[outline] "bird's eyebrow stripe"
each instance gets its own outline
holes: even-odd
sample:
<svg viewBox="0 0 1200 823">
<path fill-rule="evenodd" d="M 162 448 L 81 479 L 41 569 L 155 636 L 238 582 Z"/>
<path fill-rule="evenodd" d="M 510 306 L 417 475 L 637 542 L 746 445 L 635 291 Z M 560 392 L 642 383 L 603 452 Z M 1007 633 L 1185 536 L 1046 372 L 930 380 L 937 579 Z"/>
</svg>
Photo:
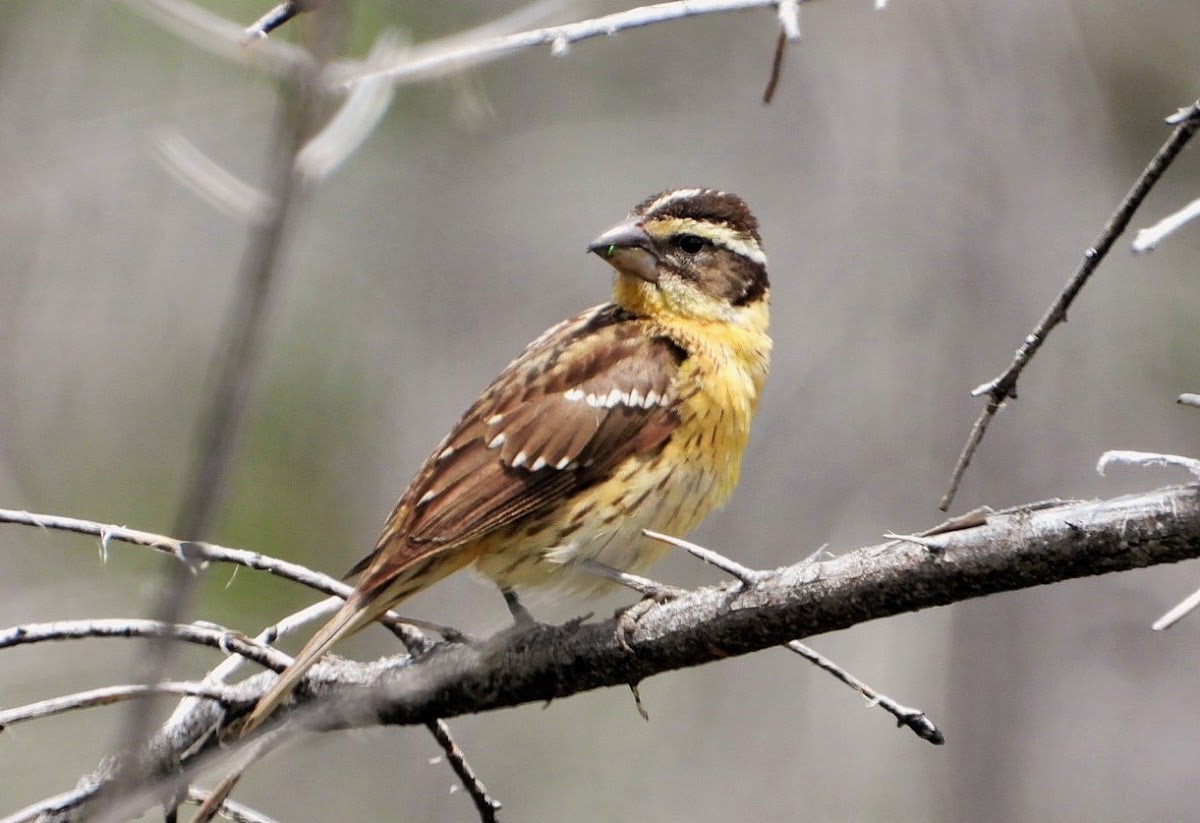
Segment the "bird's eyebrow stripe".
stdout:
<svg viewBox="0 0 1200 823">
<path fill-rule="evenodd" d="M 669 236 L 683 234 L 691 234 L 701 237 L 744 257 L 762 266 L 767 266 L 767 259 L 756 239 L 725 224 L 682 217 L 669 217 L 647 220 L 644 227 L 654 236 Z"/>
</svg>

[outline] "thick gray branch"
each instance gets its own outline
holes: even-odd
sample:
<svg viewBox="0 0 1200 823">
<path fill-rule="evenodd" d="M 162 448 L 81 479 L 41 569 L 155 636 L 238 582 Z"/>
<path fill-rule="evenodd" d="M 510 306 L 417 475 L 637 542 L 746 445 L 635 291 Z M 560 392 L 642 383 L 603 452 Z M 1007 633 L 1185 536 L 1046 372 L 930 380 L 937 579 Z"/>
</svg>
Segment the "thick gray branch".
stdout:
<svg viewBox="0 0 1200 823">
<path fill-rule="evenodd" d="M 563 697 L 601 687 L 636 683 L 655 674 L 707 663 L 905 612 L 1075 578 L 1200 557 L 1200 485 L 1188 485 L 1110 500 L 1043 504 L 989 515 L 984 524 L 922 538 L 923 546 L 901 540 L 861 549 L 824 562 L 797 564 L 768 573 L 761 582 L 744 590 L 739 582 L 702 588 L 647 611 L 627 638 L 632 654 L 617 641 L 615 620 L 503 634 L 479 645 L 444 643 L 414 660 L 400 658 L 364 664 L 336 660 L 316 667 L 290 707 L 298 728 L 332 729 L 388 724 L 410 724 Z M 207 703 L 153 747 L 158 754 L 187 752 L 183 762 L 199 766 L 195 753 L 211 748 L 212 740 L 192 747 L 226 718 L 222 707 Z M 272 675 L 260 675 L 232 688 L 245 699 L 237 711 L 247 710 Z M 151 773 L 165 777 L 173 766 L 142 755 Z M 103 773 L 87 778 L 104 783 Z"/>
<path fill-rule="evenodd" d="M 499 638 L 484 648 L 448 646 L 387 677 L 377 708 L 382 723 L 409 723 L 566 696 L 598 687 L 635 683 L 654 674 L 710 662 L 849 627 L 867 621 L 996 593 L 1200 556 L 1200 486 L 1192 485 L 1103 501 L 1079 502 L 990 516 L 984 525 L 929 537 L 941 551 L 902 542 L 866 548 L 820 563 L 784 567 L 748 591 L 736 583 L 700 589 L 647 612 L 628 639 L 632 655 L 616 639 L 614 621 L 544 632 L 533 638 Z M 317 691 L 342 696 L 341 704 L 355 704 L 354 691 L 328 685 Z M 322 725 L 344 725 L 348 720 L 336 712 L 322 712 Z M 362 708 L 347 716 L 362 718 Z"/>
</svg>

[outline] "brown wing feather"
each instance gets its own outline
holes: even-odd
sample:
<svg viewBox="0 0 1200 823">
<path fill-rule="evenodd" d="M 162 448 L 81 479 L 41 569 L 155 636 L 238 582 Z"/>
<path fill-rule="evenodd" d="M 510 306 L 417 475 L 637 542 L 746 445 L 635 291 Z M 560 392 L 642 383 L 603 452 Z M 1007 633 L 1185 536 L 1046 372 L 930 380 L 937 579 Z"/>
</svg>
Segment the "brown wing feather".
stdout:
<svg viewBox="0 0 1200 823">
<path fill-rule="evenodd" d="M 673 381 L 685 354 L 669 340 L 649 333 L 646 324 L 609 303 L 564 322 L 538 339 L 492 383 L 427 460 L 391 514 L 374 552 L 357 565 L 352 573 L 366 571 L 360 589 L 388 583 L 402 568 L 427 555 L 459 546 L 561 500 L 609 476 L 616 465 L 629 456 L 657 451 L 678 424 L 674 408 Z"/>
</svg>

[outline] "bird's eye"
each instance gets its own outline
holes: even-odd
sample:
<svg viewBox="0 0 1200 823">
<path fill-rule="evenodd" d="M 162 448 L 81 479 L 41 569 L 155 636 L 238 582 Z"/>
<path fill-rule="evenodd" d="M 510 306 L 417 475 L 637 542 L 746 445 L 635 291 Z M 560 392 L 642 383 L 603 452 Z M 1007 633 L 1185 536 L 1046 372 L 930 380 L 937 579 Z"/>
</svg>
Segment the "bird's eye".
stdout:
<svg viewBox="0 0 1200 823">
<path fill-rule="evenodd" d="M 682 251 L 688 254 L 695 254 L 702 250 L 707 242 L 704 238 L 693 234 L 681 234 L 674 238 L 674 244 Z"/>
</svg>

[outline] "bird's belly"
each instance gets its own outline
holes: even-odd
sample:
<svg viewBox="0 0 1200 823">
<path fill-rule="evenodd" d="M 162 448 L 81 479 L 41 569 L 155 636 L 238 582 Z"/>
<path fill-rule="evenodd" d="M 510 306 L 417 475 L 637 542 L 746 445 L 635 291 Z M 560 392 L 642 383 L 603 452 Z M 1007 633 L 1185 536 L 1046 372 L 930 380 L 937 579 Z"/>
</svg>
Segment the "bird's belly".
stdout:
<svg viewBox="0 0 1200 823">
<path fill-rule="evenodd" d="M 737 480 L 737 457 L 722 461 L 721 466 L 702 459 L 683 459 L 670 445 L 654 458 L 627 462 L 613 476 L 618 482 L 600 483 L 561 508 L 535 516 L 515 527 L 487 537 L 476 559 L 476 569 L 503 587 L 560 587 L 585 595 L 598 594 L 612 587 L 612 583 L 581 567 L 580 560 L 591 560 L 619 570 L 640 573 L 661 559 L 670 547 L 642 535 L 643 528 L 682 537 L 727 498 Z"/>
</svg>

